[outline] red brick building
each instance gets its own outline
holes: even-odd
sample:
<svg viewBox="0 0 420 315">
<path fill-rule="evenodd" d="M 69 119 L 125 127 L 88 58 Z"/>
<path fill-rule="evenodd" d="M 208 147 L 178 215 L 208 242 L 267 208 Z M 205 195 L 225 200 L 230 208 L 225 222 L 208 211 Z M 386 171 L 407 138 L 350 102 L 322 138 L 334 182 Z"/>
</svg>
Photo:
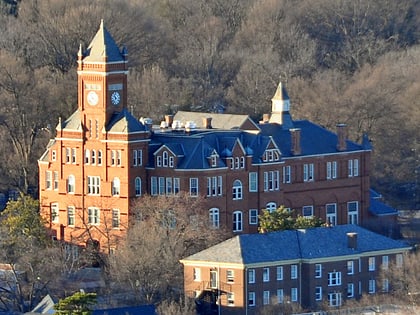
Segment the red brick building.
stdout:
<svg viewBox="0 0 420 315">
<path fill-rule="evenodd" d="M 172 196 L 183 190 L 193 198 L 200 195 L 205 197 L 210 226 L 214 228 L 227 227 L 234 233 L 256 233 L 258 225 L 258 216 L 263 208 L 274 209 L 282 205 L 304 216 L 317 216 L 334 225 L 351 223 L 365 225 L 375 222 L 375 226 L 388 229 L 393 227 L 397 212 L 375 201 L 375 209 L 371 208 L 370 173 L 371 146 L 366 136 L 361 144 L 347 140 L 345 125 L 339 124 L 335 133 L 306 120 L 293 120 L 290 113 L 290 100 L 283 85 L 279 85 L 272 100 L 271 113 L 257 123 L 252 121 L 248 115 L 180 112 L 166 118 L 158 127 L 153 127 L 149 119 L 140 121 L 132 116 L 127 109 L 127 49 L 119 48 L 102 23 L 88 48 L 80 47 L 78 55 L 78 108 L 71 117 L 58 123 L 56 135 L 39 161 L 40 194 L 41 212 L 57 239 L 82 245 L 93 239 L 103 250 L 115 247 L 119 238 L 124 236 L 130 217 L 130 202 L 144 194 Z"/>
</svg>

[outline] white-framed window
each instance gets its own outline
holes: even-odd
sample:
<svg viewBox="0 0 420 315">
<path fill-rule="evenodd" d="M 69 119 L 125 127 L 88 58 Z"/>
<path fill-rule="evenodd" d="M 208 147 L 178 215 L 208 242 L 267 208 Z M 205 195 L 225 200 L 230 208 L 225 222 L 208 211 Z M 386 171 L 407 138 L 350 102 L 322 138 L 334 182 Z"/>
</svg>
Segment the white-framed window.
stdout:
<svg viewBox="0 0 420 315">
<path fill-rule="evenodd" d="M 102 165 L 102 150 L 98 150 L 97 155 L 97 163 L 98 165 Z"/>
<path fill-rule="evenodd" d="M 166 193 L 165 184 L 166 182 L 165 177 L 158 177 L 159 196 L 160 195 L 164 195 Z"/>
<path fill-rule="evenodd" d="M 226 279 L 227 283 L 233 283 L 235 278 L 234 275 L 234 270 L 230 269 L 229 268 L 226 272 Z"/>
<path fill-rule="evenodd" d="M 56 155 L 57 157 L 56 152 L 56 150 L 52 150 L 51 153 L 51 159 L 52 161 L 56 161 Z"/>
<path fill-rule="evenodd" d="M 153 195 L 154 196 L 158 194 L 158 193 L 157 177 L 156 176 L 152 176 L 151 179 L 151 195 Z"/>
<path fill-rule="evenodd" d="M 283 266 L 277 266 L 276 269 L 276 279 L 279 281 L 283 280 Z"/>
<path fill-rule="evenodd" d="M 254 306 L 256 305 L 255 296 L 255 292 L 248 292 L 248 306 Z"/>
<path fill-rule="evenodd" d="M 122 162 L 121 157 L 121 150 L 117 150 L 116 152 L 117 166 L 120 166 Z"/>
<path fill-rule="evenodd" d="M 298 300 L 298 288 L 291 288 L 291 301 L 293 302 L 297 302 Z"/>
<path fill-rule="evenodd" d="M 207 177 L 207 195 L 208 197 L 213 196 L 221 196 L 222 194 L 222 180 L 223 182 L 222 176 L 214 176 L 210 177 Z"/>
<path fill-rule="evenodd" d="M 73 175 L 69 175 L 67 181 L 67 192 L 71 194 L 74 194 L 75 192 L 75 176 Z"/>
<path fill-rule="evenodd" d="M 342 297 L 340 292 L 333 292 L 328 294 L 328 298 L 329 306 L 334 307 L 336 307 L 341 306 L 342 302 Z"/>
<path fill-rule="evenodd" d="M 274 202 L 270 202 L 266 204 L 266 210 L 271 213 L 274 212 L 277 208 L 277 204 Z"/>
<path fill-rule="evenodd" d="M 77 157 L 76 156 L 76 152 L 77 152 L 76 148 L 72 148 L 72 164 L 76 164 Z"/>
<path fill-rule="evenodd" d="M 264 191 L 277 191 L 280 189 L 279 182 L 279 171 L 267 171 L 263 173 L 264 175 Z"/>
<path fill-rule="evenodd" d="M 234 293 L 232 292 L 228 292 L 227 295 L 227 300 L 228 306 L 234 306 L 235 302 L 234 301 Z"/>
<path fill-rule="evenodd" d="M 201 281 L 201 269 L 199 268 L 193 268 L 193 280 L 199 282 L 197 281 Z"/>
<path fill-rule="evenodd" d="M 283 166 L 283 183 L 291 183 L 291 166 Z"/>
<path fill-rule="evenodd" d="M 143 158 L 143 151 L 140 149 L 136 149 L 134 150 L 133 151 L 133 166 L 142 166 Z"/>
<path fill-rule="evenodd" d="M 403 266 L 403 255 L 401 254 L 396 254 L 396 265 L 399 269 L 400 268 Z"/>
<path fill-rule="evenodd" d="M 375 271 L 375 257 L 369 257 L 368 260 L 368 270 L 371 271 Z"/>
<path fill-rule="evenodd" d="M 264 162 L 268 162 L 279 161 L 280 159 L 280 151 L 277 149 L 266 149 L 263 155 L 263 160 Z"/>
<path fill-rule="evenodd" d="M 309 218 L 313 217 L 314 213 L 313 212 L 313 206 L 303 206 L 302 209 L 302 213 L 303 217 L 308 218 Z"/>
<path fill-rule="evenodd" d="M 93 150 L 91 152 L 91 164 L 94 165 L 96 164 L 96 152 L 97 151 Z"/>
<path fill-rule="evenodd" d="M 140 177 L 136 177 L 135 180 L 135 195 L 137 196 L 141 196 L 141 188 L 142 190 L 141 183 L 141 179 Z"/>
<path fill-rule="evenodd" d="M 314 164 L 312 163 L 308 163 L 310 164 L 304 164 L 303 167 L 303 181 L 306 182 L 310 182 L 314 181 Z"/>
<path fill-rule="evenodd" d="M 328 286 L 336 286 L 341 285 L 341 272 L 333 271 L 335 272 L 332 272 L 328 273 Z"/>
<path fill-rule="evenodd" d="M 173 191 L 175 195 L 179 193 L 180 189 L 180 178 L 173 178 Z"/>
<path fill-rule="evenodd" d="M 47 190 L 51 190 L 52 188 L 52 172 L 50 171 L 46 171 L 46 183 L 45 187 Z"/>
<path fill-rule="evenodd" d="M 169 158 L 169 167 L 172 168 L 174 167 L 174 158 L 175 157 L 171 156 Z"/>
<path fill-rule="evenodd" d="M 376 281 L 374 279 L 370 279 L 372 280 L 369 280 L 369 288 L 368 290 L 369 294 L 374 294 L 376 291 Z"/>
<path fill-rule="evenodd" d="M 190 178 L 190 196 L 198 196 L 198 178 Z"/>
<path fill-rule="evenodd" d="M 120 194 L 120 181 L 118 177 L 115 177 L 112 181 L 112 196 L 119 196 Z"/>
<path fill-rule="evenodd" d="M 156 165 L 157 167 L 161 167 L 162 165 L 162 156 L 158 155 L 156 158 Z"/>
<path fill-rule="evenodd" d="M 359 215 L 358 206 L 358 202 L 356 201 L 352 201 L 347 203 L 348 220 L 348 224 L 358 224 L 358 213 Z"/>
<path fill-rule="evenodd" d="M 249 175 L 249 191 L 252 192 L 257 192 L 258 190 L 258 173 L 256 172 L 250 172 Z"/>
<path fill-rule="evenodd" d="M 332 203 L 330 204 L 326 204 L 326 215 L 327 223 L 333 226 L 336 226 L 337 224 L 337 205 L 336 203 Z"/>
<path fill-rule="evenodd" d="M 328 163 L 327 161 L 327 166 L 326 170 L 327 172 L 326 177 L 328 180 L 332 179 L 336 179 L 337 177 L 337 162 L 335 161 L 329 161 Z"/>
<path fill-rule="evenodd" d="M 100 223 L 100 209 L 95 207 L 89 207 L 88 210 L 88 224 L 95 225 L 99 225 Z"/>
<path fill-rule="evenodd" d="M 112 228 L 119 228 L 120 226 L 120 213 L 119 209 L 112 209 Z"/>
<path fill-rule="evenodd" d="M 162 154 L 162 166 L 164 167 L 168 167 L 169 161 L 169 156 L 167 151 L 164 151 Z"/>
<path fill-rule="evenodd" d="M 383 270 L 387 270 L 389 266 L 389 256 L 382 256 L 382 262 L 381 267 Z"/>
<path fill-rule="evenodd" d="M 243 196 L 242 184 L 240 180 L 235 180 L 233 183 L 232 192 L 232 196 L 233 200 L 240 200 L 244 197 Z"/>
<path fill-rule="evenodd" d="M 322 276 L 322 264 L 315 264 L 315 278 L 321 278 Z"/>
<path fill-rule="evenodd" d="M 65 148 L 66 163 L 69 164 L 71 163 L 71 149 L 69 148 Z"/>
<path fill-rule="evenodd" d="M 354 273 L 354 261 L 347 261 L 347 274 L 349 275 L 353 275 Z"/>
<path fill-rule="evenodd" d="M 218 229 L 220 224 L 220 213 L 218 208 L 211 208 L 209 211 L 209 219 L 210 227 L 213 228 Z"/>
<path fill-rule="evenodd" d="M 266 305 L 270 304 L 270 291 L 266 290 L 267 291 L 263 291 L 263 305 Z"/>
<path fill-rule="evenodd" d="M 284 301 L 284 290 L 282 289 L 277 289 L 277 302 L 278 304 L 282 304 Z"/>
<path fill-rule="evenodd" d="M 99 195 L 100 193 L 100 177 L 98 176 L 88 176 L 87 178 L 88 194 L 95 195 Z"/>
<path fill-rule="evenodd" d="M 296 265 L 291 265 L 291 279 L 297 279 L 298 277 L 298 266 Z"/>
<path fill-rule="evenodd" d="M 270 274 L 269 270 L 270 271 L 268 267 L 264 267 L 266 268 L 263 268 L 263 282 L 269 282 L 270 280 Z"/>
<path fill-rule="evenodd" d="M 87 149 L 85 151 L 85 164 L 90 164 L 90 151 L 91 150 Z"/>
<path fill-rule="evenodd" d="M 256 209 L 250 209 L 249 212 L 249 224 L 252 225 L 257 225 L 258 223 L 258 210 Z"/>
<path fill-rule="evenodd" d="M 386 293 L 389 292 L 389 280 L 385 278 L 386 279 L 382 279 L 382 292 Z"/>
<path fill-rule="evenodd" d="M 347 298 L 353 298 L 354 296 L 354 284 L 352 283 L 348 283 L 347 286 Z"/>
<path fill-rule="evenodd" d="M 59 223 L 59 207 L 58 203 L 51 203 L 50 207 L 51 217 L 51 222 L 55 223 Z"/>
<path fill-rule="evenodd" d="M 255 283 L 255 269 L 248 269 L 248 283 L 251 284 Z"/>
<path fill-rule="evenodd" d="M 53 188 L 54 190 L 58 190 L 59 182 L 59 175 L 58 171 L 54 171 L 53 174 Z"/>
<path fill-rule="evenodd" d="M 353 159 L 348 161 L 348 177 L 355 177 L 359 176 L 359 160 L 357 159 Z"/>
<path fill-rule="evenodd" d="M 172 186 L 172 178 L 170 177 L 166 177 L 166 195 L 171 195 L 173 193 Z"/>
<path fill-rule="evenodd" d="M 75 224 L 75 208 L 72 206 L 68 206 L 67 209 L 67 225 L 70 226 L 74 226 Z"/>
<path fill-rule="evenodd" d="M 321 301 L 322 299 L 322 288 L 321 286 L 317 286 L 316 288 L 315 286 L 315 300 L 317 301 Z"/>
<path fill-rule="evenodd" d="M 233 214 L 233 232 L 238 232 L 243 230 L 243 224 L 242 226 L 243 220 L 243 216 L 242 211 L 234 211 Z"/>
</svg>

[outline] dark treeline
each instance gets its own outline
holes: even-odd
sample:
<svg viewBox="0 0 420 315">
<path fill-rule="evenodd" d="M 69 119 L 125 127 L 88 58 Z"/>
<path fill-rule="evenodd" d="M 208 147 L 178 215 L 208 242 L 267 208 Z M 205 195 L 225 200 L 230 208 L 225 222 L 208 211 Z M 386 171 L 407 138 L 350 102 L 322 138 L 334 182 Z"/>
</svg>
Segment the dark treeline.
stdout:
<svg viewBox="0 0 420 315">
<path fill-rule="evenodd" d="M 338 122 L 348 124 L 350 138 L 358 142 L 364 133 L 368 133 L 374 145 L 372 185 L 401 207 L 414 207 L 416 183 L 419 179 L 420 129 L 420 67 L 419 24 L 420 2 L 416 0 L 148 0 L 105 1 L 64 0 L 1 0 L 0 5 L 0 130 L 1 142 L 0 190 L 16 188 L 24 192 L 37 185 L 37 160 L 42 153 L 48 140 L 54 133 L 59 115 L 65 118 L 77 108 L 76 54 L 80 43 L 87 46 L 95 33 L 102 18 L 117 42 L 128 47 L 130 65 L 129 84 L 129 109 L 138 117 L 150 117 L 157 121 L 177 108 L 199 111 L 212 111 L 222 107 L 228 112 L 249 114 L 257 120 L 271 108 L 271 98 L 279 81 L 286 83 L 292 102 L 292 114 L 295 119 L 309 119 L 333 130 Z M 417 185 L 417 199 L 420 194 Z"/>
</svg>

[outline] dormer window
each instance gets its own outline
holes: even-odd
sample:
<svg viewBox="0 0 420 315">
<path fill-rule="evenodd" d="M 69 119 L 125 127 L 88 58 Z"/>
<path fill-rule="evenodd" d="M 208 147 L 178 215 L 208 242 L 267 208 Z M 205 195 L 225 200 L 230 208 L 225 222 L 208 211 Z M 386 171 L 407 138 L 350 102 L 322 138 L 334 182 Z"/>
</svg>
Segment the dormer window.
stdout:
<svg viewBox="0 0 420 315">
<path fill-rule="evenodd" d="M 173 155 L 167 151 L 163 151 L 161 155 L 157 155 L 156 158 L 156 166 L 159 167 L 168 167 L 173 168 L 175 164 L 175 160 Z"/>
<path fill-rule="evenodd" d="M 263 161 L 265 162 L 269 162 L 278 161 L 280 160 L 280 153 L 278 149 L 267 149 L 264 153 L 263 157 Z"/>
</svg>

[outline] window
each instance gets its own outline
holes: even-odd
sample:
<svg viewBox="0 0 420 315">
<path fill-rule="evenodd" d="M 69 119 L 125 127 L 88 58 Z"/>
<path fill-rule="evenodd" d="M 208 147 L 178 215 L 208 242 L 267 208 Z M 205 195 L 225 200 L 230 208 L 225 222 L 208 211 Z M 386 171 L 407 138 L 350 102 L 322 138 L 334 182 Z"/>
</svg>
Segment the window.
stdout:
<svg viewBox="0 0 420 315">
<path fill-rule="evenodd" d="M 255 269 L 248 269 L 248 283 L 250 284 L 255 283 Z"/>
<path fill-rule="evenodd" d="M 280 304 L 284 302 L 284 290 L 282 289 L 277 289 L 277 300 L 278 304 Z"/>
<path fill-rule="evenodd" d="M 298 300 L 298 288 L 291 288 L 291 301 L 293 302 L 297 302 Z"/>
<path fill-rule="evenodd" d="M 46 171 L 46 188 L 47 190 L 51 190 L 52 188 L 52 172 L 50 171 Z"/>
<path fill-rule="evenodd" d="M 233 283 L 234 281 L 234 270 L 229 270 L 231 269 L 227 270 L 227 274 L 226 275 L 227 279 L 227 283 Z"/>
<path fill-rule="evenodd" d="M 355 177 L 359 176 L 359 161 L 358 159 L 348 160 L 348 177 Z"/>
<path fill-rule="evenodd" d="M 341 272 L 337 272 L 336 271 L 328 273 L 328 286 L 336 286 L 341 285 Z"/>
<path fill-rule="evenodd" d="M 334 204 L 327 204 L 326 207 L 326 215 L 327 223 L 333 226 L 337 225 L 337 204 L 333 203 Z"/>
<path fill-rule="evenodd" d="M 302 213 L 303 217 L 308 218 L 314 217 L 313 216 L 313 206 L 304 206 L 302 209 Z"/>
<path fill-rule="evenodd" d="M 315 278 L 321 278 L 322 276 L 322 264 L 315 264 Z"/>
<path fill-rule="evenodd" d="M 315 300 L 317 301 L 321 301 L 322 299 L 322 287 L 318 286 L 316 287 L 315 288 Z"/>
<path fill-rule="evenodd" d="M 112 209 L 112 228 L 119 228 L 120 226 L 120 213 L 119 209 Z"/>
<path fill-rule="evenodd" d="M 347 261 L 347 274 L 349 275 L 353 275 L 354 273 L 354 261 Z"/>
<path fill-rule="evenodd" d="M 255 306 L 255 292 L 249 292 L 248 295 L 248 306 Z"/>
<path fill-rule="evenodd" d="M 50 205 L 51 217 L 51 222 L 55 223 L 59 223 L 59 207 L 58 203 L 53 203 Z"/>
<path fill-rule="evenodd" d="M 269 268 L 265 267 L 267 268 L 263 268 L 263 282 L 268 282 L 270 281 Z"/>
<path fill-rule="evenodd" d="M 232 194 L 233 200 L 241 200 L 243 196 L 242 195 L 242 184 L 240 180 L 235 180 L 233 183 Z"/>
<path fill-rule="evenodd" d="M 74 175 L 69 175 L 68 179 L 67 180 L 67 192 L 70 193 L 75 193 L 75 179 Z"/>
<path fill-rule="evenodd" d="M 370 295 L 371 294 L 375 293 L 375 280 L 369 280 L 369 287 L 368 291 Z"/>
<path fill-rule="evenodd" d="M 69 148 L 65 148 L 66 163 L 69 164 L 70 164 L 71 160 L 71 149 Z"/>
<path fill-rule="evenodd" d="M 52 150 L 51 155 L 51 159 L 52 161 L 56 161 L 56 150 Z"/>
<path fill-rule="evenodd" d="M 209 211 L 209 217 L 210 227 L 217 229 L 219 228 L 219 209 L 217 208 L 211 208 Z"/>
<path fill-rule="evenodd" d="M 354 284 L 352 283 L 348 283 L 347 286 L 347 298 L 351 298 L 354 297 Z"/>
<path fill-rule="evenodd" d="M 173 193 L 172 186 L 172 178 L 168 177 L 166 177 L 166 195 L 171 195 Z"/>
<path fill-rule="evenodd" d="M 54 190 L 58 190 L 59 180 L 59 176 L 58 171 L 54 171 L 53 176 L 53 186 Z"/>
<path fill-rule="evenodd" d="M 266 305 L 270 304 L 270 291 L 263 291 L 263 304 Z"/>
<path fill-rule="evenodd" d="M 276 271 L 276 279 L 280 281 L 281 280 L 283 280 L 283 266 L 277 266 Z"/>
<path fill-rule="evenodd" d="M 193 268 L 193 280 L 196 281 L 201 281 L 201 269 L 199 268 Z"/>
<path fill-rule="evenodd" d="M 243 169 L 245 166 L 245 158 L 243 157 L 235 157 L 234 162 L 235 160 L 234 168 L 237 169 Z"/>
<path fill-rule="evenodd" d="M 250 209 L 249 212 L 249 224 L 252 225 L 257 225 L 258 223 L 258 210 L 256 209 Z"/>
<path fill-rule="evenodd" d="M 157 156 L 156 159 L 156 163 L 157 167 L 161 167 L 162 165 L 162 157 L 161 156 Z"/>
<path fill-rule="evenodd" d="M 100 223 L 100 219 L 99 214 L 100 216 L 100 212 L 99 208 L 93 207 L 89 207 L 88 210 L 88 224 L 95 225 L 99 225 Z"/>
<path fill-rule="evenodd" d="M 383 270 L 387 270 L 389 266 L 389 257 L 387 256 L 382 256 L 382 264 L 381 266 Z"/>
<path fill-rule="evenodd" d="M 85 164 L 89 164 L 90 162 L 90 151 L 91 150 L 87 149 L 85 151 Z"/>
<path fill-rule="evenodd" d="M 76 148 L 72 148 L 71 152 L 72 150 L 72 163 L 75 164 L 76 162 Z"/>
<path fill-rule="evenodd" d="M 234 212 L 233 213 L 233 232 L 237 232 L 242 231 L 243 227 L 242 226 L 242 212 L 240 211 L 236 211 Z"/>
<path fill-rule="evenodd" d="M 265 162 L 269 162 L 276 161 L 280 160 L 280 153 L 278 149 L 267 149 L 264 153 L 263 157 L 263 161 Z"/>
<path fill-rule="evenodd" d="M 256 172 L 250 172 L 249 175 L 249 191 L 252 192 L 257 192 L 258 190 L 258 173 Z"/>
<path fill-rule="evenodd" d="M 207 195 L 208 197 L 213 196 L 221 196 L 222 194 L 222 176 L 215 176 L 211 177 L 207 177 Z"/>
<path fill-rule="evenodd" d="M 341 293 L 335 292 L 328 294 L 328 298 L 329 306 L 334 307 L 336 307 L 341 306 L 342 300 Z"/>
<path fill-rule="evenodd" d="M 151 195 L 157 195 L 158 191 L 157 182 L 157 177 L 153 176 L 151 178 Z"/>
<path fill-rule="evenodd" d="M 264 191 L 275 191 L 279 190 L 279 171 L 266 171 L 268 172 L 264 172 Z"/>
<path fill-rule="evenodd" d="M 137 196 L 141 196 L 141 179 L 140 177 L 136 177 L 135 180 L 135 195 Z"/>
<path fill-rule="evenodd" d="M 275 211 L 277 208 L 277 204 L 274 202 L 269 202 L 268 204 L 267 202 L 266 209 L 266 210 L 270 212 L 270 213 Z"/>
<path fill-rule="evenodd" d="M 93 150 L 91 152 L 91 164 L 94 165 L 96 164 L 96 152 L 97 151 Z"/>
<path fill-rule="evenodd" d="M 98 160 L 98 165 L 102 165 L 102 152 L 103 151 L 99 150 L 98 150 L 97 154 L 98 152 L 98 158 L 97 156 Z"/>
<path fill-rule="evenodd" d="M 283 166 L 283 183 L 291 183 L 291 166 Z"/>
<path fill-rule="evenodd" d="M 74 226 L 75 224 L 75 208 L 71 206 L 70 205 L 67 209 L 67 215 L 68 221 L 67 219 L 68 223 L 67 221 L 68 226 Z"/>
<path fill-rule="evenodd" d="M 314 181 L 314 164 L 312 163 L 308 164 L 304 164 L 303 167 L 303 181 L 305 182 L 309 182 Z"/>
<path fill-rule="evenodd" d="M 142 150 L 133 150 L 133 166 L 142 166 Z"/>
<path fill-rule="evenodd" d="M 389 280 L 387 279 L 383 279 L 382 282 L 382 292 L 386 292 L 385 293 L 389 292 Z"/>
<path fill-rule="evenodd" d="M 88 194 L 97 195 L 101 194 L 100 193 L 100 177 L 98 176 L 88 176 L 87 180 L 88 190 Z"/>
<path fill-rule="evenodd" d="M 358 224 L 358 203 L 357 201 L 347 202 L 348 218 L 348 224 Z"/>
<path fill-rule="evenodd" d="M 190 178 L 190 196 L 198 196 L 198 178 Z"/>
<path fill-rule="evenodd" d="M 371 271 L 375 271 L 375 257 L 369 257 L 368 262 L 368 270 Z"/>
<path fill-rule="evenodd" d="M 329 179 L 336 179 L 337 177 L 337 162 L 335 161 L 331 161 L 333 162 L 327 162 L 327 171 L 326 178 Z"/>
<path fill-rule="evenodd" d="M 167 150 L 166 152 L 165 150 L 162 154 L 162 165 L 163 167 L 167 167 L 168 166 L 168 162 L 169 158 Z"/>
<path fill-rule="evenodd" d="M 120 194 L 120 182 L 119 178 L 115 177 L 112 182 L 112 195 L 115 196 L 119 196 Z"/>
<path fill-rule="evenodd" d="M 228 306 L 234 306 L 234 293 L 232 292 L 228 292 L 227 294 L 227 298 Z"/>
<path fill-rule="evenodd" d="M 297 265 L 291 265 L 291 279 L 297 279 L 298 277 L 298 270 Z"/>
<path fill-rule="evenodd" d="M 400 268 L 403 266 L 403 255 L 401 254 L 397 254 L 396 257 L 396 265 L 399 269 Z"/>
<path fill-rule="evenodd" d="M 180 189 L 180 179 L 178 178 L 173 178 L 173 191 L 175 195 L 179 193 Z"/>
</svg>

